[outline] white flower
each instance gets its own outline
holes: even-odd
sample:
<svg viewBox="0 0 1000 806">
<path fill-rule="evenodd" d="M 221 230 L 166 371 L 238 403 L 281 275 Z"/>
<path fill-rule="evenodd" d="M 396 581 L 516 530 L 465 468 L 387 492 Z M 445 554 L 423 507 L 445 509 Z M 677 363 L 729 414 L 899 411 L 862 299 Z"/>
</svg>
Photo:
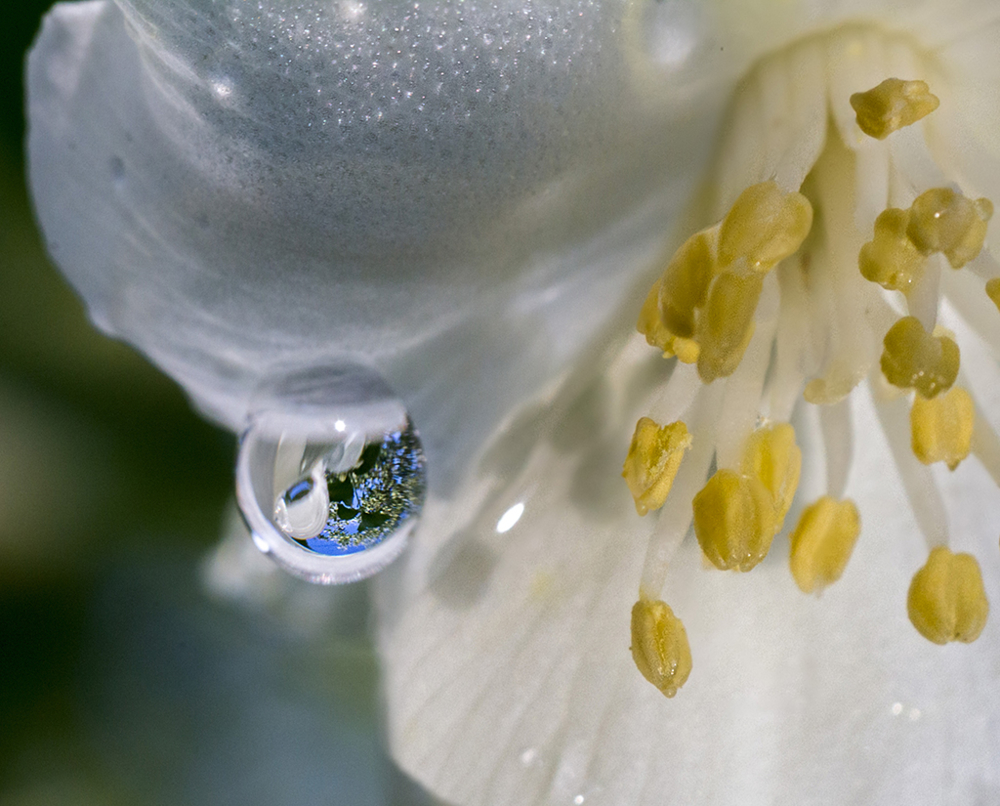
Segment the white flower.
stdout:
<svg viewBox="0 0 1000 806">
<path fill-rule="evenodd" d="M 959 384 L 974 394 L 956 421 L 975 426 L 970 449 L 996 475 L 1000 453 L 988 421 L 996 406 L 1000 316 L 982 283 L 1000 272 L 980 241 L 1000 187 L 1000 10 L 990 3 L 730 2 L 300 4 L 121 1 L 58 7 L 30 59 L 32 184 L 52 252 L 104 328 L 130 339 L 178 379 L 209 415 L 240 429 L 268 381 L 291 370 L 339 361 L 367 361 L 398 391 L 426 439 L 432 486 L 418 536 L 408 557 L 380 577 L 380 630 L 391 749 L 402 767 L 453 804 L 991 802 L 1000 793 L 995 619 L 972 646 L 934 647 L 907 622 L 906 590 L 934 544 L 980 555 L 987 595 L 997 593 L 1000 493 L 971 460 L 952 473 L 918 464 L 909 451 L 908 399 L 881 377 L 931 396 L 954 380 L 955 362 L 927 347 L 881 345 L 901 314 L 925 342 L 940 317 L 962 349 Z M 756 430 L 761 415 L 766 425 L 794 420 L 805 457 L 801 498 L 849 496 L 860 510 L 862 533 L 842 579 L 819 599 L 802 596 L 777 549 L 748 576 L 704 570 L 697 542 L 683 539 L 711 464 L 753 488 L 749 531 L 769 542 L 777 522 L 798 520 L 806 500 L 786 512 L 795 471 L 766 480 L 761 465 L 794 466 L 794 451 Z M 669 444 L 684 454 L 662 513 L 639 517 L 618 474 L 635 422 L 645 414 L 689 428 Z M 680 693 L 666 699 L 636 671 L 657 679 L 657 643 L 629 631 L 635 599 L 666 599 L 689 636 L 694 669 Z M 693 364 L 667 363 L 632 332 L 644 295 L 682 239 L 700 230 L 709 299 L 682 304 L 676 288 L 695 275 L 682 251 L 643 314 L 649 340 Z M 955 463 L 954 414 L 926 406 L 918 453 Z M 937 187 L 960 191 L 971 203 L 938 193 L 967 214 L 951 243 L 933 242 L 942 217 L 920 195 Z M 698 538 L 717 564 L 752 565 L 761 558 L 727 560 L 710 533 L 735 498 L 728 492 L 704 505 Z M 878 98 L 850 99 L 890 78 L 925 83 L 886 84 L 894 132 L 858 127 Z M 830 569 L 798 557 L 795 580 L 809 588 Z M 637 629 L 676 630 L 660 609 Z M 682 211 L 691 220 L 671 242 L 670 224 Z M 736 289 L 729 301 L 713 298 L 722 278 Z M 819 532 L 801 526 L 795 539 L 807 546 Z M 756 325 L 735 329 L 741 309 Z"/>
</svg>

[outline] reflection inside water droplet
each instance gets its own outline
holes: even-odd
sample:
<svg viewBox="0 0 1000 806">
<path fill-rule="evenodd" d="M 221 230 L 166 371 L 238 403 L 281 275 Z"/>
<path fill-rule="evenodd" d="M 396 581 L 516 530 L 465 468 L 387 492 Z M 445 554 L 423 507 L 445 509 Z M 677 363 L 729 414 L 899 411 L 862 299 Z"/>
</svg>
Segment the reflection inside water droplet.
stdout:
<svg viewBox="0 0 1000 806">
<path fill-rule="evenodd" d="M 392 535 L 413 512 L 413 503 L 421 499 L 423 483 L 423 459 L 418 439 L 411 425 L 407 423 L 406 428 L 385 435 L 381 442 L 367 442 L 357 434 L 345 444 L 335 446 L 323 456 L 310 463 L 305 457 L 299 463 L 299 475 L 303 475 L 276 497 L 274 520 L 284 533 L 317 553 L 333 556 L 364 551 Z M 285 439 L 278 446 L 279 463 L 286 459 L 290 447 Z M 293 441 L 290 452 L 292 456 L 302 453 L 300 445 Z"/>
<path fill-rule="evenodd" d="M 237 467 L 237 497 L 256 544 L 288 570 L 311 581 L 329 584 L 357 581 L 381 570 L 403 550 L 424 501 L 426 482 L 425 462 L 419 438 L 401 403 L 369 369 L 352 367 L 314 370 L 284 379 L 281 383 L 263 391 L 260 407 L 242 439 Z"/>
</svg>

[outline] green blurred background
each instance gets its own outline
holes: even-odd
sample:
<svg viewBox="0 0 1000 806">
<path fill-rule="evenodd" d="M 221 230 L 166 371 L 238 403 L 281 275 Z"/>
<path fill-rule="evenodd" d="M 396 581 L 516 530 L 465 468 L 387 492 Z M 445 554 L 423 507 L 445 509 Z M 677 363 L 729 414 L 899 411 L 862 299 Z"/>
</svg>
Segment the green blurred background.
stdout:
<svg viewBox="0 0 1000 806">
<path fill-rule="evenodd" d="M 359 586 L 335 593 L 283 580 L 252 607 L 206 595 L 200 574 L 230 509 L 235 439 L 194 415 L 180 389 L 129 347 L 105 338 L 90 326 L 80 302 L 48 261 L 34 222 L 24 180 L 23 65 L 49 1 L 23 0 L 5 5 L 5 23 L 0 29 L 0 519 L 0 803 L 10 806 L 56 803 L 358 804 L 411 801 L 418 796 L 383 759 L 376 728 L 376 670 L 369 636 L 365 590 Z"/>
</svg>

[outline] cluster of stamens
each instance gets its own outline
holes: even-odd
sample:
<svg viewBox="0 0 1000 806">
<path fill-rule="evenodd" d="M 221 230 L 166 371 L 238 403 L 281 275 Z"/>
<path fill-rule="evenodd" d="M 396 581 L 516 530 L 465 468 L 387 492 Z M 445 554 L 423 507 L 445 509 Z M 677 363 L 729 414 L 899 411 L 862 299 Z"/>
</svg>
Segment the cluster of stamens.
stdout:
<svg viewBox="0 0 1000 806">
<path fill-rule="evenodd" d="M 668 563 L 691 524 L 705 559 L 718 569 L 748 572 L 765 559 L 790 510 L 799 482 L 802 457 L 790 419 L 799 400 L 821 405 L 820 419 L 849 444 L 850 418 L 846 395 L 867 377 L 883 424 L 898 420 L 894 413 L 912 391 L 909 446 L 899 447 L 898 429 L 886 428 L 895 460 L 930 549 L 927 563 L 914 575 L 908 598 L 909 619 L 923 636 L 937 643 L 975 640 L 983 629 L 988 608 L 978 564 L 970 554 L 953 554 L 947 547 L 947 529 L 935 519 L 937 489 L 925 465 L 940 462 L 952 470 L 972 452 L 1000 479 L 1000 443 L 959 381 L 960 350 L 953 336 L 936 326 L 942 260 L 955 270 L 970 265 L 977 275 L 1000 274 L 983 246 L 993 205 L 986 199 L 970 199 L 951 187 L 914 188 L 909 208 L 889 207 L 867 222 L 869 241 L 849 244 L 855 261 L 849 272 L 829 256 L 845 218 L 824 192 L 853 157 L 831 126 L 821 155 L 797 188 L 771 179 L 746 187 L 718 223 L 691 236 L 670 256 L 641 309 L 637 327 L 649 344 L 679 362 L 653 415 L 639 420 L 623 470 L 640 516 L 659 509 L 632 618 L 632 653 L 641 674 L 671 698 L 691 673 L 691 654 L 683 624 L 661 597 Z M 851 454 L 827 442 L 827 493 L 805 506 L 790 533 L 790 571 L 801 591 L 816 594 L 842 576 L 862 528 L 857 506 L 843 496 Z M 926 83 L 892 78 L 850 98 L 859 130 L 880 142 L 939 108 Z M 828 327 L 820 357 L 809 360 L 807 345 L 824 315 Z M 1000 276 L 988 279 L 986 293 L 1000 308 Z M 872 342 L 882 335 L 882 352 L 865 348 L 864 334 L 870 329 Z M 824 227 L 814 227 L 814 207 L 817 203 Z"/>
</svg>

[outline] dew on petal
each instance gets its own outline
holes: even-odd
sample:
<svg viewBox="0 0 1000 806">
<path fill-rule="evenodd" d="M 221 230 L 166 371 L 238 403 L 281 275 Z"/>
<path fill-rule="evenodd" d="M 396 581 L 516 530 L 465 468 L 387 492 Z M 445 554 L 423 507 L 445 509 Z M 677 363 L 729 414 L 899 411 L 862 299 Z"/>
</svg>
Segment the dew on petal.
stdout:
<svg viewBox="0 0 1000 806">
<path fill-rule="evenodd" d="M 420 440 L 403 406 L 374 373 L 361 367 L 309 371 L 286 379 L 263 393 L 260 411 L 255 412 L 241 442 L 237 468 L 237 495 L 256 544 L 286 569 L 313 582 L 336 584 L 360 580 L 384 568 L 403 551 L 423 504 L 426 486 L 425 462 Z"/>
</svg>

